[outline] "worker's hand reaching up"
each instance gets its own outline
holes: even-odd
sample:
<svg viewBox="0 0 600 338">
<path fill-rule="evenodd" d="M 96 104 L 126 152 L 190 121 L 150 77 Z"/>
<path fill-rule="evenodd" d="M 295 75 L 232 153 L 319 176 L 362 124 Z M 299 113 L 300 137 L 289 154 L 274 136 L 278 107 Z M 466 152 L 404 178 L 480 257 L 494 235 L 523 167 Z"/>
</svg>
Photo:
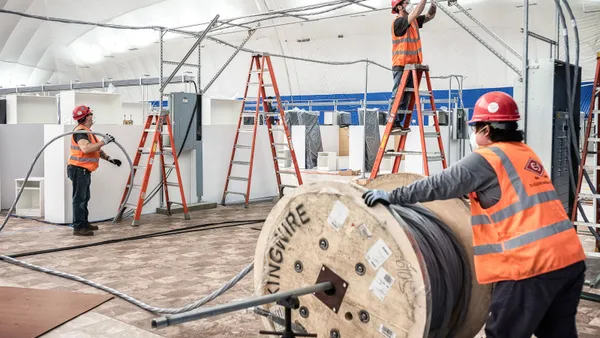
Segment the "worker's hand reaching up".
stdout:
<svg viewBox="0 0 600 338">
<path fill-rule="evenodd" d="M 119 167 L 121 166 L 122 162 L 118 159 L 114 159 L 110 157 L 108 157 L 107 161 Z"/>
<path fill-rule="evenodd" d="M 106 145 L 116 140 L 115 139 L 113 136 L 112 136 L 108 134 L 106 134 L 102 141 L 105 145 Z"/>
<path fill-rule="evenodd" d="M 380 203 L 386 206 L 390 204 L 389 193 L 383 190 L 367 190 L 362 196 L 366 204 L 370 207 L 372 207 L 378 203 Z"/>
</svg>

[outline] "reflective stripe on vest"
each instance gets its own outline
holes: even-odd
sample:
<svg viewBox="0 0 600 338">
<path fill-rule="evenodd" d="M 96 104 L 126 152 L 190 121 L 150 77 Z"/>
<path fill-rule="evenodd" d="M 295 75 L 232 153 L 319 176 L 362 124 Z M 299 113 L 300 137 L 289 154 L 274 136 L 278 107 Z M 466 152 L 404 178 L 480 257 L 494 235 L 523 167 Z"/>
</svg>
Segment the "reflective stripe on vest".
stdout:
<svg viewBox="0 0 600 338">
<path fill-rule="evenodd" d="M 95 162 L 99 162 L 99 158 L 87 158 L 72 156 L 70 156 L 69 159 L 74 161 L 85 162 L 93 163 Z"/>
<path fill-rule="evenodd" d="M 414 51 L 404 51 L 406 50 L 397 51 L 393 52 L 393 55 L 417 55 L 421 53 L 422 51 L 422 49 L 420 47 L 418 50 Z"/>
<path fill-rule="evenodd" d="M 471 217 L 472 226 L 476 226 L 487 225 L 500 222 L 525 210 L 545 202 L 553 201 L 555 200 L 560 202 L 558 196 L 554 190 L 543 192 L 530 196 L 527 193 L 524 185 L 516 169 L 506 154 L 500 149 L 496 147 L 487 148 L 495 153 L 500 159 L 503 166 L 518 197 L 518 201 L 492 214 L 491 219 L 486 215 L 475 215 Z M 517 248 L 573 228 L 573 224 L 568 219 L 560 222 L 553 224 L 534 230 L 511 239 L 501 244 L 490 244 L 474 246 L 474 255 L 482 255 L 501 252 Z"/>
</svg>

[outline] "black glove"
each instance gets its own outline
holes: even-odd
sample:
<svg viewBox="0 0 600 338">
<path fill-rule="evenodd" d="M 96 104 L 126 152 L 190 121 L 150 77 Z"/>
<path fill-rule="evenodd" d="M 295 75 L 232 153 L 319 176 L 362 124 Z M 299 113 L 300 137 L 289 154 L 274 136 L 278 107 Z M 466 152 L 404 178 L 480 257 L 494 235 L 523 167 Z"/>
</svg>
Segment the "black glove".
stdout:
<svg viewBox="0 0 600 338">
<path fill-rule="evenodd" d="M 367 190 L 362 196 L 366 204 L 370 207 L 372 207 L 378 203 L 380 203 L 386 206 L 390 204 L 389 196 L 388 192 L 387 192 L 383 190 Z"/>
<path fill-rule="evenodd" d="M 122 163 L 119 159 L 115 159 L 108 157 L 107 161 L 119 167 L 120 167 Z"/>
</svg>

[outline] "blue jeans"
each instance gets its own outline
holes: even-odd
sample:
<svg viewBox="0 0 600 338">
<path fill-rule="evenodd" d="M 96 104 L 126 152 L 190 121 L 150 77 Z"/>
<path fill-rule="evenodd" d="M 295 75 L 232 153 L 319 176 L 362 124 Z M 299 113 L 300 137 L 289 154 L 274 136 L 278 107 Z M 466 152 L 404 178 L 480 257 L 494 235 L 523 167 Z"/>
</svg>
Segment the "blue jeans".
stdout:
<svg viewBox="0 0 600 338">
<path fill-rule="evenodd" d="M 390 108 L 390 114 L 399 87 L 400 85 L 403 73 L 403 69 L 398 71 L 393 71 L 393 77 L 394 85 L 392 91 L 392 96 L 391 98 L 392 102 Z M 402 110 L 407 110 L 410 101 L 411 95 L 408 94 L 403 96 L 397 111 Z M 397 114 L 394 124 L 398 126 L 403 126 L 405 117 L 408 116 L 411 118 L 412 114 Z M 406 88 L 413 88 L 413 81 L 412 74 L 409 74 L 407 79 Z"/>
<path fill-rule="evenodd" d="M 88 224 L 88 203 L 90 199 L 91 172 L 84 168 L 71 165 L 67 165 L 67 176 L 72 182 L 73 191 L 72 196 L 73 220 L 73 228 L 76 230 L 86 228 Z"/>
</svg>

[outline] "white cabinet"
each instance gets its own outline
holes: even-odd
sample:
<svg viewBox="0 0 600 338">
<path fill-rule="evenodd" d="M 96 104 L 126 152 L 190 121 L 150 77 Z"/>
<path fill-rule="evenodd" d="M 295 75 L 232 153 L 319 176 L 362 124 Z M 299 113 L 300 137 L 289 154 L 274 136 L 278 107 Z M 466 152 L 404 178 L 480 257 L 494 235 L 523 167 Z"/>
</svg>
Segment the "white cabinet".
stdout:
<svg viewBox="0 0 600 338">
<path fill-rule="evenodd" d="M 318 152 L 317 166 L 319 171 L 333 171 L 337 170 L 337 154 L 334 152 Z"/>
<path fill-rule="evenodd" d="M 15 214 L 19 216 L 40 217 L 44 217 L 44 179 L 39 177 L 30 177 L 25 185 L 24 189 L 16 206 Z M 15 179 L 15 196 L 17 196 L 25 180 L 24 178 Z"/>
</svg>

